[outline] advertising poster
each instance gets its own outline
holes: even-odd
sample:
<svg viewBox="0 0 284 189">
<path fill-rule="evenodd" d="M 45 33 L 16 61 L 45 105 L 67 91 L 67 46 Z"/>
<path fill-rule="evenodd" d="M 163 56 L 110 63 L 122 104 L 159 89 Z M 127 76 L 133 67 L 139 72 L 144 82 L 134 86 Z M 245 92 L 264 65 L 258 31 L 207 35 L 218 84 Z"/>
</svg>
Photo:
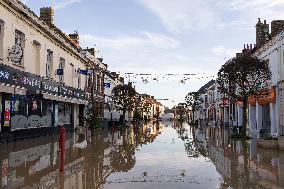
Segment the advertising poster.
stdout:
<svg viewBox="0 0 284 189">
<path fill-rule="evenodd" d="M 4 120 L 4 127 L 9 127 L 10 125 L 11 114 L 10 110 L 11 104 L 10 100 L 5 100 L 5 105 Z"/>
</svg>

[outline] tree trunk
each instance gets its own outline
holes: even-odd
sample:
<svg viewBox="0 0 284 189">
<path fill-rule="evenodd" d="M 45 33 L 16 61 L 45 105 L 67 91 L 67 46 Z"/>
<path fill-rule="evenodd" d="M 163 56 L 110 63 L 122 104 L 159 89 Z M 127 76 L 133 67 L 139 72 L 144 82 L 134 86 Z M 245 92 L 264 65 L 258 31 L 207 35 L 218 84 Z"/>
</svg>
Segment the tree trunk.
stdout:
<svg viewBox="0 0 284 189">
<path fill-rule="evenodd" d="M 193 108 L 192 118 L 193 124 L 195 124 L 194 115 L 195 110 Z"/>
<path fill-rule="evenodd" d="M 127 110 L 123 109 L 123 117 L 122 122 L 125 123 L 125 117 L 126 111 Z"/>
<path fill-rule="evenodd" d="M 246 136 L 247 124 L 247 108 L 248 98 L 244 98 L 243 103 L 243 120 L 241 134 L 244 136 Z"/>
</svg>

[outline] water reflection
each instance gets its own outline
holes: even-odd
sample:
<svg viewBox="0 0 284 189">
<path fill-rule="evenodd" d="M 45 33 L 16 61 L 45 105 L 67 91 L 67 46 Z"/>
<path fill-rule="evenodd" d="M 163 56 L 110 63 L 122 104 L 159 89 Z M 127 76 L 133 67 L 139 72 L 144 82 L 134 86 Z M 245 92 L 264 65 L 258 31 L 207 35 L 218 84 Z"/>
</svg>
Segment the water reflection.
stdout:
<svg viewBox="0 0 284 189">
<path fill-rule="evenodd" d="M 284 188 L 283 177 L 284 169 L 283 165 L 284 152 L 274 150 L 257 148 L 256 142 L 254 139 L 246 141 L 244 140 L 236 140 L 228 138 L 228 129 L 217 128 L 215 129 L 208 129 L 208 132 L 211 138 L 208 146 L 209 156 L 212 161 L 215 165 L 217 170 L 222 176 L 223 180 L 220 184 L 220 188 L 257 188 L 255 189 L 264 188 Z"/>
<path fill-rule="evenodd" d="M 96 189 L 107 188 L 201 188 L 280 188 L 284 187 L 283 179 L 284 171 L 284 153 L 272 150 L 257 149 L 255 140 L 245 141 L 229 139 L 228 129 L 223 128 L 197 129 L 184 123 L 150 123 L 142 125 L 133 125 L 128 128 L 119 129 L 115 127 L 106 128 L 91 137 L 89 132 L 83 130 L 78 133 L 70 133 L 66 138 L 66 161 L 64 173 L 59 172 L 59 146 L 57 137 L 47 137 L 0 145 L 1 181 L 1 188 L 13 189 L 22 188 L 34 188 L 47 189 L 68 188 L 83 189 L 92 188 Z"/>
</svg>

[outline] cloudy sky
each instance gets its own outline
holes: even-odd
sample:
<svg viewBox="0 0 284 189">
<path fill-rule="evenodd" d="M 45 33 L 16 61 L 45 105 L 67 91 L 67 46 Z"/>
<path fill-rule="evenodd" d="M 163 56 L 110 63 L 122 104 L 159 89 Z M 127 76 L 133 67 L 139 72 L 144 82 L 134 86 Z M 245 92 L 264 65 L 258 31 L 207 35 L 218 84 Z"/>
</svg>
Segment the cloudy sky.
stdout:
<svg viewBox="0 0 284 189">
<path fill-rule="evenodd" d="M 161 99 L 170 99 L 163 104 L 170 106 L 184 100 L 184 96 L 189 92 L 196 90 L 209 81 L 211 76 L 215 76 L 221 65 L 228 59 L 243 48 L 243 44 L 255 44 L 255 25 L 258 18 L 265 19 L 269 22 L 276 19 L 284 19 L 284 0 L 204 0 L 200 1 L 192 0 L 23 0 L 33 11 L 39 14 L 39 8 L 45 6 L 53 6 L 55 10 L 55 21 L 57 26 L 67 33 L 78 30 L 80 37 L 80 43 L 82 47 L 96 47 L 99 56 L 104 57 L 104 62 L 108 64 L 111 71 L 126 73 L 147 73 L 156 74 L 147 79 L 149 83 L 142 82 L 141 76 L 131 76 L 130 80 L 135 82 L 136 89 L 141 93 L 147 93 Z M 186 80 L 185 85 L 179 82 L 184 77 L 182 74 L 198 74 Z M 163 77 L 163 74 L 180 74 L 176 76 Z M 152 79 L 157 77 L 158 81 Z"/>
</svg>

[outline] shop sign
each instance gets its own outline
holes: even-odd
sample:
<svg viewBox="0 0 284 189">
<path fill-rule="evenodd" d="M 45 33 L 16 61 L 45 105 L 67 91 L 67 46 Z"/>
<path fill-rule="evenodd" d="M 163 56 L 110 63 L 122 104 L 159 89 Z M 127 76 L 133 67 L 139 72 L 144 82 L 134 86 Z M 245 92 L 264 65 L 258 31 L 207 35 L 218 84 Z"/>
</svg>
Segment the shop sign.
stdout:
<svg viewBox="0 0 284 189">
<path fill-rule="evenodd" d="M 26 72 L 21 71 L 11 67 L 6 66 L 1 64 L 0 67 L 0 82 L 7 84 L 16 85 L 27 88 L 27 90 L 34 91 L 40 90 L 41 88 L 41 83 L 43 79 L 42 78 L 31 74 Z"/>
<path fill-rule="evenodd" d="M 42 83 L 42 90 L 43 92 L 47 92 L 50 93 L 58 95 L 57 94 L 59 93 L 59 89 L 60 85 L 56 82 L 48 80 L 44 81 Z"/>
<path fill-rule="evenodd" d="M 59 94 L 63 96 L 69 97 L 73 98 L 74 97 L 73 88 L 66 86 L 60 86 L 59 90 Z"/>
<path fill-rule="evenodd" d="M 10 84 L 12 84 L 12 68 L 2 65 L 0 65 L 0 82 Z"/>
<path fill-rule="evenodd" d="M 73 87 L 64 86 L 60 86 L 59 89 L 59 93 L 60 95 L 72 98 L 80 99 L 84 100 L 85 98 L 85 92 L 79 89 L 71 88 Z"/>
<path fill-rule="evenodd" d="M 85 100 L 85 92 L 79 89 L 75 89 L 74 92 L 74 98 Z"/>
<path fill-rule="evenodd" d="M 43 79 L 41 77 L 37 77 L 32 75 L 28 73 L 20 73 L 19 85 L 20 85 L 26 88 L 30 91 L 34 91 L 41 90 L 41 83 Z"/>
</svg>

